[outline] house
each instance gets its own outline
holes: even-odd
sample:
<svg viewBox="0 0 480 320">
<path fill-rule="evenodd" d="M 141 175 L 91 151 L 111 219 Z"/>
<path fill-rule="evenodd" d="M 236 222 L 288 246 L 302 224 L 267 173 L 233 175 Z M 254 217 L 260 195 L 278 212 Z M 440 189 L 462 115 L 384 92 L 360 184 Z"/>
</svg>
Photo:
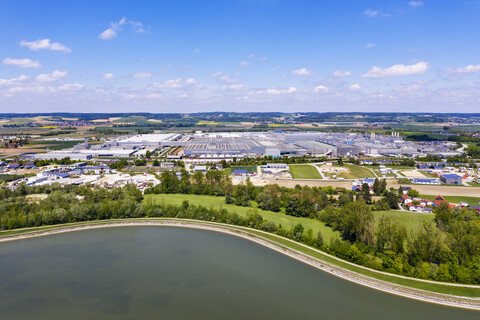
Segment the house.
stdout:
<svg viewBox="0 0 480 320">
<path fill-rule="evenodd" d="M 458 204 L 462 207 L 467 207 L 470 205 L 466 202 L 461 202 Z"/>
<path fill-rule="evenodd" d="M 432 208 L 426 207 L 427 208 L 423 208 L 423 213 L 431 213 L 429 214 L 433 213 L 433 212 Z"/>
<path fill-rule="evenodd" d="M 469 206 L 470 209 L 476 210 L 476 212 L 480 214 L 480 206 Z"/>
<path fill-rule="evenodd" d="M 207 172 L 207 166 L 203 165 L 195 165 L 197 166 L 192 166 L 192 170 L 195 172 L 199 171 L 205 173 Z"/>
<path fill-rule="evenodd" d="M 412 198 L 405 194 L 402 197 L 403 203 L 408 204 L 412 203 Z"/>
<path fill-rule="evenodd" d="M 407 207 L 409 211 L 415 211 L 417 210 L 416 206 L 411 203 L 407 203 L 409 204 L 406 204 L 406 208 Z"/>
<path fill-rule="evenodd" d="M 435 197 L 434 201 L 434 205 L 438 206 L 439 205 L 442 203 L 443 203 L 447 202 L 443 196 L 439 195 L 436 197 Z"/>
<path fill-rule="evenodd" d="M 456 174 L 445 174 L 440 176 L 440 181 L 445 184 L 462 184 L 462 177 Z"/>
<path fill-rule="evenodd" d="M 422 199 L 424 200 L 422 201 L 426 203 L 426 205 L 431 206 L 434 204 L 430 199 Z"/>
<path fill-rule="evenodd" d="M 429 166 L 427 165 L 420 164 L 416 166 L 418 167 L 416 168 L 421 169 L 429 169 Z"/>
</svg>

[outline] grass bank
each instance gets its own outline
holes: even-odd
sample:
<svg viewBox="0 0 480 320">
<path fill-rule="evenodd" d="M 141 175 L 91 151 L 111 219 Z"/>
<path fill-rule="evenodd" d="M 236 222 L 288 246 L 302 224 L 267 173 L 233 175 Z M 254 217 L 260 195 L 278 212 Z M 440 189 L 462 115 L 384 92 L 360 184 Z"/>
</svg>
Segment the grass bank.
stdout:
<svg viewBox="0 0 480 320">
<path fill-rule="evenodd" d="M 293 178 L 296 179 L 320 179 L 322 178 L 320 174 L 316 168 L 312 165 L 290 165 L 289 168 L 290 168 L 290 172 Z"/>
</svg>

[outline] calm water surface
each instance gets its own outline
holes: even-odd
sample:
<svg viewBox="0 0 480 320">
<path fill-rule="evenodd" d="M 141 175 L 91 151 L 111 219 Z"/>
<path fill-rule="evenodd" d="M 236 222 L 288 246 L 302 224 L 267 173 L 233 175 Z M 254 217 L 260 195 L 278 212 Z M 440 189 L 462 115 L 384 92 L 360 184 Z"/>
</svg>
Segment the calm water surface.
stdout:
<svg viewBox="0 0 480 320">
<path fill-rule="evenodd" d="M 0 244 L 0 319 L 350 319 L 480 319 L 480 312 L 444 307 L 403 298 L 366 288 L 335 277 L 246 240 L 214 232 L 170 227 L 120 227 L 115 228 L 79 231 Z"/>
</svg>

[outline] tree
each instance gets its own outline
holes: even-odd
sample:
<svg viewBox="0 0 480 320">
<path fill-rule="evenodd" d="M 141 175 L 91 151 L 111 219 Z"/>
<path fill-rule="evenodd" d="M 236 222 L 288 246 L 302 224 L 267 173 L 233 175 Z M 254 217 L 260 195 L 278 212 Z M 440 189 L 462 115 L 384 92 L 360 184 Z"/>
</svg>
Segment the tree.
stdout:
<svg viewBox="0 0 480 320">
<path fill-rule="evenodd" d="M 391 209 L 397 209 L 399 208 L 398 204 L 399 200 L 397 194 L 391 191 L 388 191 L 385 196 L 385 200 L 386 200 Z"/>
<path fill-rule="evenodd" d="M 342 157 L 339 157 L 337 163 L 339 166 L 344 166 L 344 162 Z"/>
<path fill-rule="evenodd" d="M 302 216 L 301 207 L 301 203 L 297 196 L 292 196 L 290 197 L 289 197 L 286 203 L 285 210 L 286 215 L 297 216 L 295 217 L 300 217 Z"/>
<path fill-rule="evenodd" d="M 408 189 L 407 195 L 413 198 L 417 197 L 419 196 L 419 192 L 418 191 L 414 189 L 410 189 L 409 191 Z"/>
<path fill-rule="evenodd" d="M 374 243 L 374 217 L 369 207 L 364 202 L 353 202 L 346 205 L 342 208 L 343 214 L 343 218 L 341 223 L 342 235 L 343 238 L 352 242 L 359 241 L 367 245 Z"/>
<path fill-rule="evenodd" d="M 367 184 L 369 183 L 363 183 L 362 186 L 362 196 L 363 200 L 367 203 L 371 203 L 372 201 L 372 199 L 369 185 Z"/>
</svg>

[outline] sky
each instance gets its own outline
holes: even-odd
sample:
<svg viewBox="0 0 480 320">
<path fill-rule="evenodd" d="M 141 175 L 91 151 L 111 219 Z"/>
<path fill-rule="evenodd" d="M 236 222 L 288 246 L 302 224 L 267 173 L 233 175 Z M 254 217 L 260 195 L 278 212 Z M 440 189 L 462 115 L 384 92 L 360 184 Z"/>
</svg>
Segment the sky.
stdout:
<svg viewBox="0 0 480 320">
<path fill-rule="evenodd" d="M 401 1 L 321 0 L 293 0 L 125 1 L 121 0 L 83 1 L 33 1 L 1 0 L 0 9 L 0 112 L 131 112 L 182 113 L 218 111 L 253 112 L 480 112 L 480 1 L 444 0 Z"/>
</svg>

